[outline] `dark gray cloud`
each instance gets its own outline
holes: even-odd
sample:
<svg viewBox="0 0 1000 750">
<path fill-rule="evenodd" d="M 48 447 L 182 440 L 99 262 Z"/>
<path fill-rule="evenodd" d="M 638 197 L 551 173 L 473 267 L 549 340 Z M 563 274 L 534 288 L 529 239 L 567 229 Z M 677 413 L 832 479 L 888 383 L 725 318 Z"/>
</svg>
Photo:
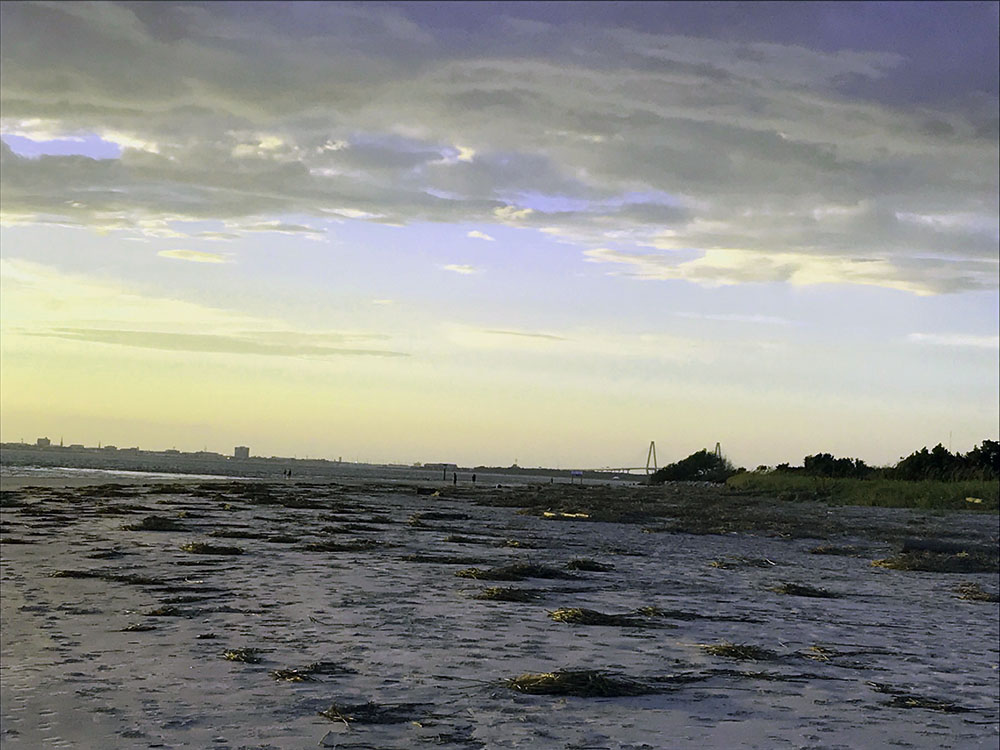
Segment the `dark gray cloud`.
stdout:
<svg viewBox="0 0 1000 750">
<path fill-rule="evenodd" d="M 194 3 L 3 3 L 0 8 L 4 61 L 0 74 L 4 131 L 38 137 L 93 132 L 124 147 L 120 160 L 48 155 L 26 160 L 4 148 L 1 186 L 5 221 L 46 221 L 142 233 L 154 221 L 221 218 L 234 234 L 255 229 L 316 234 L 317 228 L 281 216 L 346 216 L 393 223 L 505 221 L 540 228 L 588 250 L 605 249 L 635 257 L 648 249 L 745 252 L 749 265 L 779 255 L 822 259 L 855 258 L 881 263 L 879 279 L 931 293 L 996 286 L 998 170 L 995 4 L 491 4 Z M 691 281 L 715 279 L 706 263 L 689 269 Z M 966 264 L 962 273 L 943 275 L 937 259 Z"/>
</svg>

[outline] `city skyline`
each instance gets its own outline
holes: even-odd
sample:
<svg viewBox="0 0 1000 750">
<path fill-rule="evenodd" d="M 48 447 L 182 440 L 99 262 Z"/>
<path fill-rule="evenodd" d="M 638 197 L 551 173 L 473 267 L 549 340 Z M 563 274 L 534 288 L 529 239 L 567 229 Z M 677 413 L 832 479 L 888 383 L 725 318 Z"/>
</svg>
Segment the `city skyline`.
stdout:
<svg viewBox="0 0 1000 750">
<path fill-rule="evenodd" d="M 333 456 L 384 464 L 447 459 L 464 465 L 635 466 L 655 439 L 663 464 L 719 442 L 737 466 L 793 462 L 822 450 L 880 465 L 939 442 L 962 452 L 997 435 L 1000 406 L 997 3 L 23 3 L 0 3 L 3 61 L 0 83 L 0 440 L 70 432 L 83 444 L 257 446 L 263 455 Z"/>
</svg>

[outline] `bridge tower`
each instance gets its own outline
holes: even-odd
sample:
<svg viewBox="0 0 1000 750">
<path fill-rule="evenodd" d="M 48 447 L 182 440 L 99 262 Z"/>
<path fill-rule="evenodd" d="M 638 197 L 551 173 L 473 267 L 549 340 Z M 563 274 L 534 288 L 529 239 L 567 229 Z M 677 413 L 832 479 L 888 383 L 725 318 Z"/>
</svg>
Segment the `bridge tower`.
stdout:
<svg viewBox="0 0 1000 750">
<path fill-rule="evenodd" d="M 648 449 L 646 466 L 645 467 L 645 471 L 648 476 L 651 472 L 650 467 L 652 463 L 652 473 L 657 472 L 657 461 L 656 456 L 655 441 L 651 441 Z"/>
</svg>

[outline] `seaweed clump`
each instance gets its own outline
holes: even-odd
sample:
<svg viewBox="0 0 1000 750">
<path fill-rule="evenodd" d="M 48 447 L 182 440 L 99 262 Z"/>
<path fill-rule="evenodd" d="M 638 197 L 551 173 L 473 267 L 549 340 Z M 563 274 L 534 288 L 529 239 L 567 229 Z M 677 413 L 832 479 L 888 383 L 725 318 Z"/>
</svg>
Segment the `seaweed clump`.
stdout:
<svg viewBox="0 0 1000 750">
<path fill-rule="evenodd" d="M 584 697 L 615 697 L 644 695 L 657 692 L 656 688 L 636 680 L 600 670 L 559 670 L 551 673 L 528 673 L 504 680 L 503 684 L 507 687 L 520 692 L 536 695 L 554 695 Z"/>
<path fill-rule="evenodd" d="M 245 648 L 230 649 L 223 652 L 222 657 L 228 660 L 246 663 L 258 663 L 262 660 L 260 656 L 261 650 L 257 648 L 249 647 Z"/>
<path fill-rule="evenodd" d="M 730 569 L 750 567 L 757 568 L 769 568 L 777 564 L 765 558 L 751 558 L 739 556 L 735 556 L 711 561 L 710 566 L 722 569 Z"/>
<path fill-rule="evenodd" d="M 566 579 L 575 577 L 555 567 L 532 563 L 516 563 L 487 569 L 469 568 L 458 571 L 454 574 L 459 577 L 481 580 L 517 581 L 529 578 Z"/>
<path fill-rule="evenodd" d="M 770 590 L 779 593 L 789 595 L 816 598 L 835 598 L 839 595 L 825 589 L 791 582 L 785 582 L 770 588 Z"/>
<path fill-rule="evenodd" d="M 904 551 L 889 558 L 874 560 L 870 565 L 894 570 L 948 573 L 984 573 L 1000 571 L 997 555 L 978 551 L 969 552 L 965 551 L 954 553 L 925 550 Z"/>
<path fill-rule="evenodd" d="M 576 570 L 590 572 L 605 572 L 613 570 L 613 566 L 608 564 L 604 564 L 588 558 L 573 558 L 566 564 L 566 568 L 570 570 Z"/>
<path fill-rule="evenodd" d="M 712 655 L 742 661 L 767 661 L 776 659 L 778 654 L 767 649 L 749 644 L 736 644 L 728 642 L 723 642 L 718 644 L 709 644 L 701 646 L 703 650 Z"/>
<path fill-rule="evenodd" d="M 890 700 L 885 701 L 881 704 L 889 707 L 909 709 L 919 708 L 939 711 L 945 713 L 966 713 L 972 710 L 952 702 L 908 693 L 896 687 L 882 683 L 868 682 L 867 684 L 876 692 L 889 694 L 893 696 Z"/>
<path fill-rule="evenodd" d="M 375 540 L 358 538 L 344 542 L 334 542 L 330 541 L 305 544 L 304 549 L 309 551 L 328 552 L 347 552 L 366 551 L 376 547 L 381 543 Z"/>
<path fill-rule="evenodd" d="M 141 531 L 179 531 L 185 529 L 184 525 L 173 519 L 163 516 L 151 515 L 144 518 L 138 523 L 134 524 L 124 525 L 122 528 L 126 530 Z"/>
<path fill-rule="evenodd" d="M 649 626 L 646 621 L 633 616 L 617 614 L 609 614 L 586 608 L 560 608 L 548 613 L 550 618 L 558 622 L 563 622 L 572 624 L 596 626 L 621 626 L 644 627 Z"/>
<path fill-rule="evenodd" d="M 365 724 L 399 724 L 413 721 L 421 705 L 412 703 L 387 704 L 383 705 L 370 701 L 362 704 L 333 704 L 327 709 L 318 713 L 332 720 L 341 721 L 348 725 L 352 723 Z"/>
<path fill-rule="evenodd" d="M 315 662 L 305 667 L 296 669 L 285 669 L 273 670 L 270 674 L 273 679 L 281 681 L 297 682 L 314 681 L 317 675 L 343 675 L 356 673 L 356 670 L 341 665 L 334 662 Z"/>
<path fill-rule="evenodd" d="M 207 555 L 240 555 L 244 553 L 244 550 L 238 547 L 228 546 L 213 545 L 201 542 L 192 542 L 183 545 L 179 548 L 183 551 L 194 554 Z"/>
<path fill-rule="evenodd" d="M 967 582 L 959 585 L 956 589 L 960 599 L 971 601 L 996 602 L 1000 602 L 1000 595 L 985 590 L 976 583 Z"/>
<path fill-rule="evenodd" d="M 512 587 L 491 587 L 483 590 L 472 598 L 483 600 L 500 601 L 509 602 L 528 602 L 536 600 L 541 594 L 540 590 Z"/>
<path fill-rule="evenodd" d="M 856 556 L 861 552 L 861 548 L 851 545 L 845 545 L 841 546 L 835 545 L 819 545 L 809 550 L 809 554 L 826 555 L 849 556 Z"/>
</svg>

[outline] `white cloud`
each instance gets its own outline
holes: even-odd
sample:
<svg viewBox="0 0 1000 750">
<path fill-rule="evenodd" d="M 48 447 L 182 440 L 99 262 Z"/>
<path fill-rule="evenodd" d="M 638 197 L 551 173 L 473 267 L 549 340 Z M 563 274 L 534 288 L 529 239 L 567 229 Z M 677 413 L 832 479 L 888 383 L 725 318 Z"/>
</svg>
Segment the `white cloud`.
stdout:
<svg viewBox="0 0 1000 750">
<path fill-rule="evenodd" d="M 478 230 L 472 230 L 467 233 L 467 237 L 475 239 L 479 239 L 487 241 L 495 241 L 495 238 L 485 233 Z"/>
<path fill-rule="evenodd" d="M 469 275 L 481 273 L 481 270 L 471 265 L 455 264 L 449 264 L 441 267 L 444 271 L 445 270 L 464 275 Z"/>
<path fill-rule="evenodd" d="M 173 259 L 201 263 L 211 263 L 215 264 L 228 263 L 232 262 L 230 258 L 225 255 L 210 252 L 182 249 L 176 249 L 172 250 L 162 250 L 157 253 L 159 256 Z"/>
<path fill-rule="evenodd" d="M 958 289 L 967 283 L 964 267 L 935 269 L 932 274 L 920 267 L 900 268 L 885 260 L 860 257 L 844 257 L 802 253 L 772 253 L 731 249 L 708 250 L 696 259 L 684 261 L 670 255 L 649 253 L 630 253 L 604 248 L 584 252 L 590 262 L 616 264 L 628 270 L 613 273 L 649 280 L 684 280 L 708 287 L 728 286 L 737 284 L 782 282 L 797 286 L 828 284 L 870 285 L 910 292 L 919 295 L 931 295 L 952 285 Z"/>
<path fill-rule="evenodd" d="M 709 320 L 724 322 L 735 322 L 757 324 L 785 326 L 797 325 L 796 322 L 783 317 L 754 314 L 704 313 L 688 312 L 675 312 L 674 314 L 679 317 Z"/>
<path fill-rule="evenodd" d="M 517 208 L 516 206 L 507 205 L 495 208 L 493 212 L 494 216 L 503 221 L 511 222 L 526 219 L 535 213 L 533 209 L 529 208 Z"/>
<path fill-rule="evenodd" d="M 156 142 L 150 141 L 135 135 L 113 130 L 105 130 L 99 134 L 103 140 L 114 143 L 123 148 L 135 149 L 156 154 L 160 153 L 160 147 Z"/>
</svg>

